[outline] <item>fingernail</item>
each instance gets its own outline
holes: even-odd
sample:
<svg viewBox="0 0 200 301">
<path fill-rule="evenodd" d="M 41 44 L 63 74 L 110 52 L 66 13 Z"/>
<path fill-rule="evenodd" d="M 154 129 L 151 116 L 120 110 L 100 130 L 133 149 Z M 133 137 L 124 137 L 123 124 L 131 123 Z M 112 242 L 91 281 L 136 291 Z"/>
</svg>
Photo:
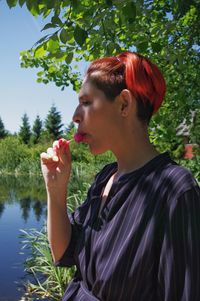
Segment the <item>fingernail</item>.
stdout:
<svg viewBox="0 0 200 301">
<path fill-rule="evenodd" d="M 58 151 L 59 147 L 57 145 L 53 147 L 53 149 L 56 153 Z"/>
<path fill-rule="evenodd" d="M 60 146 L 64 145 L 63 144 L 63 141 L 62 138 L 58 140 L 59 147 Z"/>
</svg>

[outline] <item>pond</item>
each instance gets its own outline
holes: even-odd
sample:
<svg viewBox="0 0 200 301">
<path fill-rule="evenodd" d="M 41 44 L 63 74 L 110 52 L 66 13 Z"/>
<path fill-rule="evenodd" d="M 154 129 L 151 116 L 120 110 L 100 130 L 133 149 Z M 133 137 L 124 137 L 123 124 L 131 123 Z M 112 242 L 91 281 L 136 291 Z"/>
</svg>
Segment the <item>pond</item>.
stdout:
<svg viewBox="0 0 200 301">
<path fill-rule="evenodd" d="M 0 178 L 0 252 L 0 301 L 15 301 L 21 300 L 24 292 L 23 289 L 23 283 L 26 279 L 27 276 L 24 270 L 24 259 L 28 256 L 27 251 L 22 250 L 22 238 L 20 238 L 20 229 L 24 229 L 27 230 L 31 228 L 35 228 L 41 230 L 45 223 L 47 206 L 46 205 L 46 195 L 42 178 L 17 177 L 9 176 L 5 177 L 1 175 Z"/>
</svg>

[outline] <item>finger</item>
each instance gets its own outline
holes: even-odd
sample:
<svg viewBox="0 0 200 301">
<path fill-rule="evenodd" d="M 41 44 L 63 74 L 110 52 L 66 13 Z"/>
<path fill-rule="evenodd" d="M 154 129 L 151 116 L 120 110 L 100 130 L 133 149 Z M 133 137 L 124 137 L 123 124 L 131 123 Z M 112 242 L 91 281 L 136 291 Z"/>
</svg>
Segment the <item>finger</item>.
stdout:
<svg viewBox="0 0 200 301">
<path fill-rule="evenodd" d="M 55 140 L 53 143 L 53 147 L 54 151 L 57 151 L 59 148 L 58 140 Z"/>
<path fill-rule="evenodd" d="M 60 139 L 59 142 L 59 157 L 61 161 L 64 165 L 69 163 L 70 161 L 71 163 L 71 155 L 69 147 L 69 141 L 68 141 L 64 139 Z"/>
<path fill-rule="evenodd" d="M 52 157 L 57 153 L 52 149 L 54 148 L 50 147 L 47 149 L 47 154 Z"/>
<path fill-rule="evenodd" d="M 43 151 L 40 155 L 40 158 L 43 160 L 48 160 L 52 157 L 50 155 L 44 152 Z"/>
<path fill-rule="evenodd" d="M 53 150 L 56 152 L 61 149 L 63 149 L 63 147 L 64 147 L 67 140 L 63 139 L 65 138 L 60 138 L 62 139 L 56 140 L 53 142 Z"/>
<path fill-rule="evenodd" d="M 40 154 L 40 157 L 43 162 L 48 162 L 53 161 L 54 162 L 58 162 L 59 160 L 58 156 L 54 155 L 52 155 L 48 153 L 43 152 L 43 153 Z"/>
<path fill-rule="evenodd" d="M 59 150 L 61 153 L 65 152 L 67 150 L 68 152 L 69 148 L 69 145 L 70 141 L 63 138 L 59 139 L 59 140 L 54 142 L 53 145 L 53 149 L 57 151 Z"/>
<path fill-rule="evenodd" d="M 52 148 L 48 148 L 47 151 L 47 153 L 54 162 L 58 162 L 59 160 L 59 159 L 54 149 Z"/>
</svg>

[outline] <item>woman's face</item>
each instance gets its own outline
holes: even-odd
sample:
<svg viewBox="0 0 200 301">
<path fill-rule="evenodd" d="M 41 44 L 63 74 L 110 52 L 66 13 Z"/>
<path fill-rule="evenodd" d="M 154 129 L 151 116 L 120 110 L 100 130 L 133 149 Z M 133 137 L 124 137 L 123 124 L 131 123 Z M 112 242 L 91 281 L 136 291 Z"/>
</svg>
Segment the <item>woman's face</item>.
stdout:
<svg viewBox="0 0 200 301">
<path fill-rule="evenodd" d="M 119 142 L 120 114 L 120 107 L 118 97 L 116 97 L 115 101 L 109 101 L 103 92 L 95 87 L 89 80 L 85 80 L 80 91 L 79 96 L 79 104 L 74 112 L 73 121 L 78 124 L 78 133 L 83 134 L 83 142 L 88 144 L 92 153 L 95 154 L 99 154 L 104 152 L 108 150 L 112 150 L 114 145 Z"/>
</svg>

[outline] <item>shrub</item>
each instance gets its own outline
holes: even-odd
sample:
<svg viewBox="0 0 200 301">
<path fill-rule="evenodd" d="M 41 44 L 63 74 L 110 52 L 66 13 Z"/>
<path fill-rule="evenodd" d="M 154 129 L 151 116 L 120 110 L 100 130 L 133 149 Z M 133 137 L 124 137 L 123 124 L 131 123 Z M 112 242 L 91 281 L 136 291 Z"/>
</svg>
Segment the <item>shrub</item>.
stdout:
<svg viewBox="0 0 200 301">
<path fill-rule="evenodd" d="M 28 157 L 28 147 L 22 143 L 20 141 L 17 137 L 11 136 L 9 136 L 4 139 L 0 140 L 0 170 L 3 171 L 10 172 L 14 172 L 17 167 L 24 161 L 24 159 Z"/>
</svg>

